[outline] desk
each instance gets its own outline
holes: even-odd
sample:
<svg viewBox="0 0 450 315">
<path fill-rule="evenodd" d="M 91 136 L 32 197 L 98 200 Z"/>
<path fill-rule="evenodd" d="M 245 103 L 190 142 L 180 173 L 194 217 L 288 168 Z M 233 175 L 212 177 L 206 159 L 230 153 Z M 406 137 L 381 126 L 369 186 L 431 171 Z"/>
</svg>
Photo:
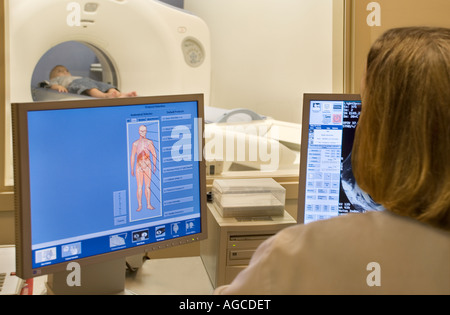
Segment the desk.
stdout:
<svg viewBox="0 0 450 315">
<path fill-rule="evenodd" d="M 125 286 L 127 294 L 152 295 L 209 295 L 213 293 L 213 288 L 208 275 L 201 259 L 199 256 L 196 257 L 157 259 L 147 260 L 140 269 L 134 273 L 127 272 Z"/>
<path fill-rule="evenodd" d="M 127 272 L 125 283 L 125 290 L 124 294 L 149 295 L 209 295 L 213 293 L 213 288 L 200 256 L 194 257 L 173 258 L 161 259 L 152 259 L 145 262 L 137 272 Z M 33 288 L 33 294 L 38 295 L 46 294 L 45 282 L 47 281 L 47 276 L 42 276 L 34 279 Z"/>
</svg>

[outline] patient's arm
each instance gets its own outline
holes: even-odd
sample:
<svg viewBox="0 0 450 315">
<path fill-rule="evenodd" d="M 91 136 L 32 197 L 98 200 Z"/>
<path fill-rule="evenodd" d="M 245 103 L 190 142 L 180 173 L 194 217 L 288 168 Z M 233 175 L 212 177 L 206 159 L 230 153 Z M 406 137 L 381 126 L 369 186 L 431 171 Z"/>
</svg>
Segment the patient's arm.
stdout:
<svg viewBox="0 0 450 315">
<path fill-rule="evenodd" d="M 54 84 L 50 86 L 50 88 L 58 91 L 58 92 L 62 92 L 66 93 L 68 92 L 67 88 L 66 88 L 63 86 L 58 84 Z"/>
</svg>

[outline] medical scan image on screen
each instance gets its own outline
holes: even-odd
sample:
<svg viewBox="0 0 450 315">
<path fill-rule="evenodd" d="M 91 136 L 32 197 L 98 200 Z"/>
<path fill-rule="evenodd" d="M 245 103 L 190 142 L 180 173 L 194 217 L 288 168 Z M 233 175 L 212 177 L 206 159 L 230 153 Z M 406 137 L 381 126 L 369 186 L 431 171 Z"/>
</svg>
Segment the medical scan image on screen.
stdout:
<svg viewBox="0 0 450 315">
<path fill-rule="evenodd" d="M 31 196 L 31 212 L 33 268 L 41 267 L 143 245 L 156 243 L 200 233 L 200 181 L 198 157 L 198 124 L 197 101 L 187 101 L 182 104 L 178 103 L 144 104 L 121 106 L 111 106 L 28 111 L 30 192 Z"/>
<path fill-rule="evenodd" d="M 361 110 L 361 101 L 311 101 L 310 112 L 306 175 L 305 210 L 304 223 L 325 219 L 351 212 L 364 212 L 370 210 L 382 210 L 382 206 L 374 202 L 370 196 L 360 189 L 353 175 L 351 167 L 351 154 L 356 126 Z"/>
</svg>

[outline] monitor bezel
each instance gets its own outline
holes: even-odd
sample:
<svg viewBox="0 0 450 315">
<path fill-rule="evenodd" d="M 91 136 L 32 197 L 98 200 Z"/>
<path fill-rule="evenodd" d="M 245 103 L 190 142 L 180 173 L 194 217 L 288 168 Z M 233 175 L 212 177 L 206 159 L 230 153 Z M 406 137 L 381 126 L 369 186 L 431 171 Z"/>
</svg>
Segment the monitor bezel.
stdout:
<svg viewBox="0 0 450 315">
<path fill-rule="evenodd" d="M 206 165 L 203 157 L 204 147 L 203 135 L 204 125 L 204 94 L 185 94 L 181 95 L 148 96 L 128 98 L 106 99 L 73 100 L 42 102 L 12 103 L 12 123 L 13 139 L 15 211 L 16 265 L 16 275 L 23 279 L 29 279 L 35 277 L 54 273 L 66 270 L 68 263 L 75 261 L 82 266 L 101 263 L 116 259 L 200 241 L 207 238 L 207 218 L 206 183 Z M 201 231 L 198 233 L 139 246 L 70 261 L 36 268 L 32 267 L 31 213 L 30 194 L 30 180 L 27 113 L 31 111 L 101 107 L 125 106 L 130 105 L 174 103 L 193 101 L 197 103 L 198 119 L 198 143 L 200 199 L 200 211 Z"/>
<path fill-rule="evenodd" d="M 299 184 L 297 210 L 297 222 L 303 225 L 304 221 L 305 209 L 306 183 L 307 153 L 309 144 L 308 138 L 309 134 L 310 108 L 311 101 L 361 101 L 361 96 L 358 94 L 343 94 L 333 93 L 315 94 L 305 93 L 303 97 L 302 123 L 301 136 L 300 160 L 299 173 Z"/>
</svg>

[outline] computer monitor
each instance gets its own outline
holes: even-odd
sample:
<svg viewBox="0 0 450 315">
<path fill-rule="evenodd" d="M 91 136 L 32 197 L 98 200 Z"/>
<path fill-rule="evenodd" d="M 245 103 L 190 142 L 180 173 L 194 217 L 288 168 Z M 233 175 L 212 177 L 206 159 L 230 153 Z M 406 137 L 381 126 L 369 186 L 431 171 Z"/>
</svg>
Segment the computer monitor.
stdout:
<svg viewBox="0 0 450 315">
<path fill-rule="evenodd" d="M 361 100 L 359 95 L 349 94 L 304 94 L 303 104 L 302 130 L 298 204 L 298 223 L 307 223 L 318 220 L 326 219 L 351 212 L 364 212 L 370 210 L 381 210 L 382 206 L 374 202 L 370 196 L 360 189 L 354 178 L 351 166 L 351 156 L 355 131 L 361 110 Z"/>
<path fill-rule="evenodd" d="M 69 262 L 78 262 L 82 268 L 83 264 L 101 263 L 118 258 L 198 241 L 206 238 L 206 180 L 202 138 L 203 122 L 203 95 L 177 95 L 169 96 L 84 100 L 13 104 L 13 123 L 17 227 L 17 275 L 24 279 L 65 270 Z"/>
</svg>

